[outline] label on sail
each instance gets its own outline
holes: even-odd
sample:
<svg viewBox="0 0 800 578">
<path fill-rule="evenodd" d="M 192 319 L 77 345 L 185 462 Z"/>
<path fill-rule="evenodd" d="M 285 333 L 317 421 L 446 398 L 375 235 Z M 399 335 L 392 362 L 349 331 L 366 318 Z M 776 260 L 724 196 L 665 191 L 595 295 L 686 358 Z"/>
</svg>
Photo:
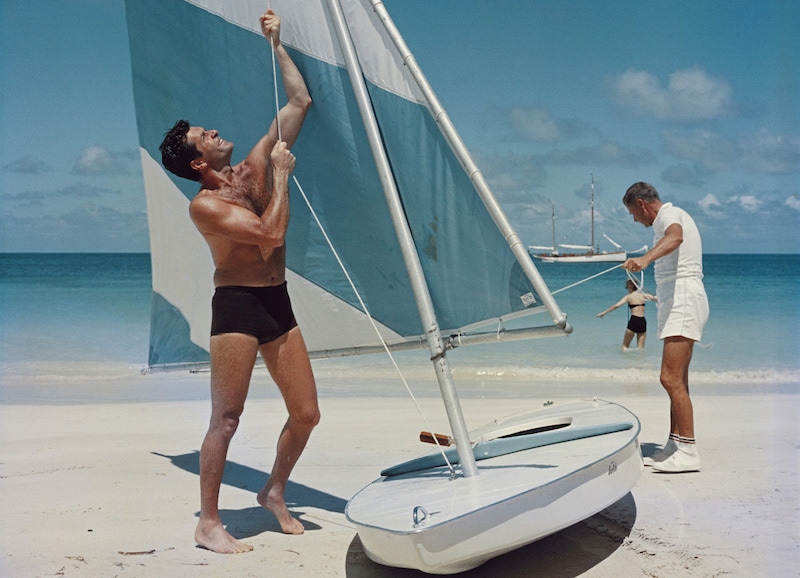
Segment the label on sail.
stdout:
<svg viewBox="0 0 800 578">
<path fill-rule="evenodd" d="M 175 177 L 162 169 L 158 147 L 165 133 L 179 118 L 220 131 L 224 138 L 236 144 L 233 162 L 238 162 L 267 130 L 275 114 L 270 49 L 257 24 L 265 8 L 264 1 L 127 0 L 126 5 L 137 119 L 151 233 L 153 284 L 150 365 L 176 364 L 207 360 L 213 266 L 208 249 L 188 218 L 188 203 L 198 191 L 198 184 Z M 371 8 L 364 2 L 345 0 L 342 4 L 441 328 L 446 332 L 518 311 L 537 301 L 528 282 L 425 105 Z M 397 343 L 424 333 L 380 184 L 325 2 L 318 0 L 273 0 L 272 7 L 282 19 L 281 38 L 306 81 L 314 102 L 293 151 L 298 159 L 296 175 L 387 342 Z M 288 286 L 297 317 L 312 356 L 315 351 L 379 344 L 378 340 L 303 201 L 292 184 L 291 221 L 287 237 Z"/>
</svg>

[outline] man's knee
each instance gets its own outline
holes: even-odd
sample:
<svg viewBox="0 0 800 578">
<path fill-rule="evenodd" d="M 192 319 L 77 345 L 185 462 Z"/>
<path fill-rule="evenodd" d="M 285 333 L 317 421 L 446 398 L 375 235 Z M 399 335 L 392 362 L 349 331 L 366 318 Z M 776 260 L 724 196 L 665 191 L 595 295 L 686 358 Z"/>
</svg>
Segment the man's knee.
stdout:
<svg viewBox="0 0 800 578">
<path fill-rule="evenodd" d="M 212 417 L 211 429 L 216 430 L 221 435 L 228 439 L 232 438 L 238 428 L 242 411 L 238 410 L 236 411 L 227 412 L 217 417 Z"/>
<path fill-rule="evenodd" d="M 660 382 L 662 386 L 664 389 L 669 390 L 674 387 L 674 381 L 668 376 L 662 373 L 660 376 Z"/>
<path fill-rule="evenodd" d="M 291 418 L 294 423 L 310 430 L 314 428 L 319 423 L 321 416 L 318 406 L 314 405 L 312 406 L 304 407 L 292 413 Z"/>
<path fill-rule="evenodd" d="M 668 373 L 662 372 L 660 376 L 660 382 L 662 386 L 671 396 L 674 393 L 681 393 L 686 391 L 686 386 L 681 375 L 679 376 Z"/>
</svg>

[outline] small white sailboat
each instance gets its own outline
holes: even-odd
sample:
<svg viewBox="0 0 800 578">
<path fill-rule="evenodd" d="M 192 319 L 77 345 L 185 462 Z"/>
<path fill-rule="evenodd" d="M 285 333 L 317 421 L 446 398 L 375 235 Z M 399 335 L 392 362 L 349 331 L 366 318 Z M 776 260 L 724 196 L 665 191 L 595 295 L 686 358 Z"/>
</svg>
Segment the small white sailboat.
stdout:
<svg viewBox="0 0 800 578">
<path fill-rule="evenodd" d="M 529 246 L 531 254 L 544 262 L 573 263 L 624 262 L 627 258 L 627 251 L 620 245 L 603 233 L 603 237 L 617 249 L 613 251 L 601 251 L 595 243 L 595 212 L 594 183 L 592 174 L 591 185 L 590 245 L 556 244 L 555 239 L 555 216 L 554 205 L 551 217 L 553 241 L 551 247 L 537 246 Z M 557 247 L 565 248 L 568 252 L 560 252 Z"/>
<path fill-rule="evenodd" d="M 385 565 L 414 568 L 437 574 L 450 574 L 469 570 L 494 557 L 549 535 L 584 519 L 621 499 L 639 478 L 642 466 L 637 439 L 639 423 L 636 417 L 623 407 L 600 399 L 543 408 L 496 421 L 470 434 L 470 443 L 478 464 L 478 476 L 453 476 L 437 452 L 383 471 L 382 476 L 351 499 L 346 510 L 348 519 L 357 525 L 361 541 L 370 558 Z"/>
<path fill-rule="evenodd" d="M 293 306 L 312 359 L 388 350 L 426 349 L 445 406 L 454 447 L 387 469 L 348 502 L 346 513 L 370 558 L 379 563 L 442 574 L 460 572 L 589 517 L 629 493 L 642 471 L 636 416 L 614 403 L 595 399 L 542 407 L 468 431 L 462 412 L 446 352 L 461 345 L 568 334 L 572 329 L 398 32 L 380 0 L 272 0 L 274 10 L 283 18 L 282 40 L 306 80 L 314 102 L 293 152 L 299 160 L 295 172 L 314 215 L 294 189 L 291 196 L 292 219 L 287 236 L 287 279 Z M 268 56 L 257 24 L 264 7 L 262 0 L 127 0 L 126 5 L 142 161 L 148 205 L 153 266 L 153 299 L 149 369 L 207 366 L 212 263 L 201 238 L 185 214 L 196 188 L 167 174 L 156 160 L 163 132 L 179 117 L 224 129 L 233 142 L 256 142 L 272 118 L 254 124 L 256 110 L 272 111 Z M 197 38 L 219 39 L 219 47 L 205 50 L 203 66 L 197 66 Z M 348 273 L 343 275 L 326 242 L 329 238 Z M 504 326 L 509 319 L 530 321 L 512 330 Z"/>
</svg>

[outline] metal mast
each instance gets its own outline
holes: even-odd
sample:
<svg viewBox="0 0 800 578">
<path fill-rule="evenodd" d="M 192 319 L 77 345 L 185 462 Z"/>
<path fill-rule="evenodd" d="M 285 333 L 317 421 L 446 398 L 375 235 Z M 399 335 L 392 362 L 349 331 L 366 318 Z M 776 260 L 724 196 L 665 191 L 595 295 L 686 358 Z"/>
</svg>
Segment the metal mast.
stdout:
<svg viewBox="0 0 800 578">
<path fill-rule="evenodd" d="M 595 241 L 594 218 L 594 205 L 595 207 L 594 198 L 594 189 L 593 174 L 591 174 L 591 244 L 590 242 L 591 247 L 590 251 L 594 254 L 595 246 Z"/>
<path fill-rule="evenodd" d="M 478 470 L 472 450 L 449 364 L 427 284 L 409 226 L 405 218 L 395 180 L 384 146 L 360 66 L 339 0 L 327 0 L 331 16 L 345 60 L 351 83 L 362 118 L 403 256 L 407 268 L 431 355 L 453 436 L 456 441 L 460 464 L 464 477 L 478 476 Z"/>
</svg>

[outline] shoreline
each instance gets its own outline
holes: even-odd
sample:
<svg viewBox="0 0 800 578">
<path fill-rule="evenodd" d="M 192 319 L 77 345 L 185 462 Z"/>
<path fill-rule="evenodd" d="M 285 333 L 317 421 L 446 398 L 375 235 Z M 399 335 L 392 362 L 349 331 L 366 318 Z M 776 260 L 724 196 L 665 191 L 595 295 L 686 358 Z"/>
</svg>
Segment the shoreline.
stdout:
<svg viewBox="0 0 800 578">
<path fill-rule="evenodd" d="M 37 372 L 32 372 L 29 364 L 19 365 L 27 372 L 0 371 L 0 405 L 78 405 L 209 400 L 209 373 L 166 372 L 143 375 L 139 366 L 109 363 L 80 363 L 66 364 L 53 362 L 49 364 L 36 363 Z M 582 370 L 577 373 L 567 368 L 533 378 L 529 376 L 488 374 L 476 375 L 462 368 L 452 371 L 461 399 L 505 398 L 509 399 L 520 398 L 551 399 L 599 397 L 608 398 L 631 395 L 665 395 L 655 372 L 632 372 L 628 370 L 596 370 L 590 379 Z M 345 371 L 344 367 L 314 367 L 320 398 L 357 398 L 366 397 L 410 399 L 401 381 L 392 371 Z M 792 372 L 772 374 L 768 380 L 762 373 L 738 372 L 727 374 L 713 373 L 713 379 L 705 379 L 692 373 L 692 395 L 722 396 L 735 395 L 800 395 L 800 376 Z M 414 368 L 404 373 L 414 395 L 421 398 L 439 398 L 439 389 L 430 367 Z M 274 399 L 280 396 L 263 366 L 258 366 L 254 373 L 249 399 Z"/>
<path fill-rule="evenodd" d="M 178 376 L 143 388 L 137 379 L 118 377 L 106 384 L 105 400 L 90 402 L 74 385 L 53 383 L 33 389 L 71 390 L 64 403 L 0 403 L 4 456 L 0 471 L 0 498 L 8 531 L 3 532 L 0 574 L 12 576 L 240 576 L 269 574 L 290 577 L 412 578 L 426 574 L 380 566 L 368 560 L 343 512 L 347 499 L 378 476 L 380 469 L 427 452 L 429 447 L 417 442 L 421 419 L 408 397 L 335 394 L 328 378 L 320 379 L 322 420 L 290 480 L 286 501 L 307 527 L 304 536 L 286 536 L 254 500 L 271 467 L 276 436 L 285 418 L 284 406 L 267 377 L 258 378 L 231 448 L 220 500 L 224 524 L 239 538 L 254 546 L 254 552 L 227 557 L 195 547 L 192 537 L 198 509 L 197 453 L 209 416 L 205 376 Z M 800 545 L 796 517 L 800 502 L 800 466 L 796 458 L 800 407 L 800 384 L 794 383 L 786 393 L 693 393 L 703 471 L 695 474 L 667 475 L 646 470 L 630 494 L 591 518 L 537 542 L 493 560 L 461 576 L 471 577 L 540 575 L 547 577 L 781 575 L 793 573 Z M 658 385 L 632 391 L 594 393 L 630 408 L 642 422 L 640 441 L 645 456 L 663 443 L 668 427 L 668 401 Z M 523 398 L 462 395 L 462 406 L 470 429 L 550 399 L 560 402 L 577 395 L 540 396 L 533 392 Z M 435 431 L 448 430 L 440 398 L 424 395 L 418 400 Z M 582 390 L 602 390 L 602 384 L 582 384 Z M 360 382 L 356 390 L 367 391 L 371 383 Z"/>
</svg>

